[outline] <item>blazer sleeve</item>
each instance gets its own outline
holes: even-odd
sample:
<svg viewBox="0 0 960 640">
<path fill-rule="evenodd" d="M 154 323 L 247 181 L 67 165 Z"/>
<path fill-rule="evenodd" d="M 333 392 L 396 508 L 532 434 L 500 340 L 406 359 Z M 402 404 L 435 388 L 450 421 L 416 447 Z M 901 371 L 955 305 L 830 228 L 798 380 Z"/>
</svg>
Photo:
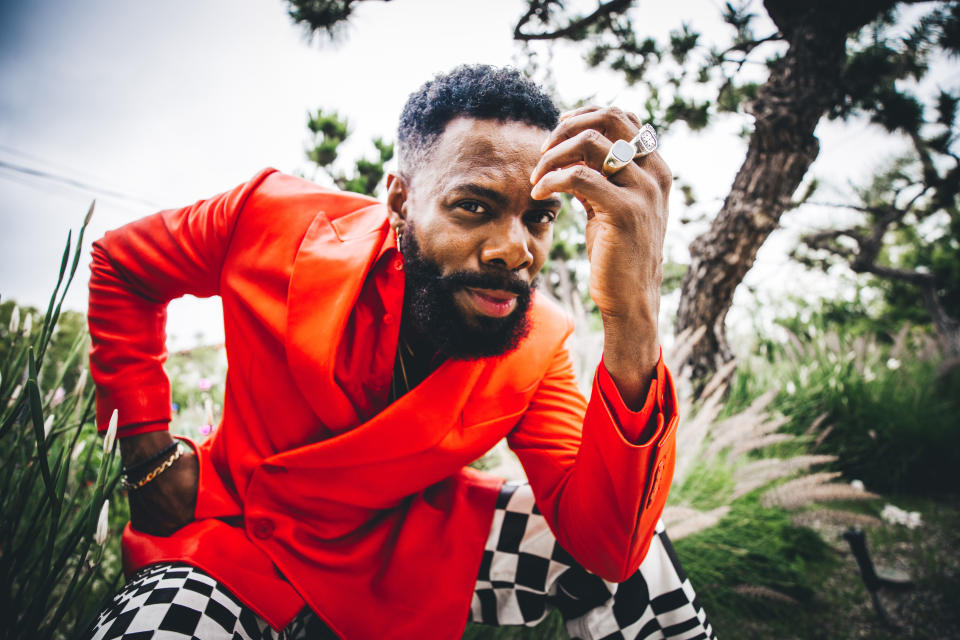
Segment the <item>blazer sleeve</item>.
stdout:
<svg viewBox="0 0 960 640">
<path fill-rule="evenodd" d="M 96 385 L 98 427 L 104 430 L 114 409 L 118 410 L 120 437 L 166 427 L 170 419 L 170 384 L 162 365 L 166 359 L 165 334 L 166 308 L 169 301 L 186 294 L 208 297 L 219 293 L 221 267 L 237 217 L 249 195 L 273 170 L 269 168 L 235 189 L 183 208 L 162 211 L 109 232 L 93 243 L 88 308 L 88 321 L 91 339 L 90 370 Z"/>
<path fill-rule="evenodd" d="M 644 423 L 650 420 L 650 429 L 642 429 L 649 438 L 639 443 L 627 439 L 616 418 L 627 408 L 614 406 L 621 398 L 606 398 L 600 387 L 600 372 L 595 376 L 590 403 L 586 402 L 577 387 L 568 350 L 563 348 L 558 351 L 533 397 L 527 412 L 508 437 L 508 444 L 517 454 L 526 472 L 539 507 L 560 545 L 589 570 L 610 581 L 623 582 L 637 570 L 648 548 L 666 500 L 675 462 L 676 397 L 669 371 L 659 363 L 654 398 L 663 391 L 660 409 L 642 417 Z"/>
</svg>

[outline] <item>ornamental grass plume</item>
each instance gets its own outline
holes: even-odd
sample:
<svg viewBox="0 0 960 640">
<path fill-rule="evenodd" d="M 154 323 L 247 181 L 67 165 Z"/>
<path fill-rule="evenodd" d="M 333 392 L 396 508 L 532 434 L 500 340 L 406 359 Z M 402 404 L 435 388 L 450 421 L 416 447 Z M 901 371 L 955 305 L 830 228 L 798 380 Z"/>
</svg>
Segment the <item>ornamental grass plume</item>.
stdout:
<svg viewBox="0 0 960 640">
<path fill-rule="evenodd" d="M 791 521 L 799 526 L 803 526 L 818 529 L 827 526 L 840 529 L 852 527 L 869 528 L 882 524 L 882 520 L 872 515 L 839 509 L 825 508 L 817 508 L 794 513 L 791 517 Z"/>
<path fill-rule="evenodd" d="M 814 502 L 834 501 L 863 500 L 879 499 L 880 495 L 854 487 L 846 483 L 836 483 L 830 482 L 840 476 L 840 472 L 820 472 L 793 479 L 766 492 L 761 496 L 760 503 L 764 506 L 776 506 L 786 509 L 796 509 Z"/>
<path fill-rule="evenodd" d="M 771 389 L 755 398 L 745 409 L 720 419 L 736 362 L 732 361 L 719 369 L 697 398 L 693 398 L 687 370 L 675 364 L 670 367 L 677 373 L 681 422 L 678 428 L 677 459 L 671 496 L 663 516 L 672 537 L 677 540 L 716 526 L 729 511 L 730 505 L 753 494 L 759 495 L 758 507 L 795 510 L 820 502 L 842 500 L 867 500 L 877 498 L 876 494 L 833 482 L 840 474 L 836 472 L 809 473 L 812 468 L 837 463 L 837 456 L 809 454 L 812 438 L 816 437 L 815 446 L 829 433 L 829 426 L 823 429 L 829 414 L 820 412 L 800 436 L 781 431 L 790 421 L 789 416 L 775 415 L 769 408 L 779 389 Z M 674 349 L 664 357 L 670 363 L 682 363 L 703 331 L 693 332 L 688 330 L 677 337 Z M 798 350 L 806 347 L 792 335 Z"/>
<path fill-rule="evenodd" d="M 763 599 L 794 606 L 800 606 L 800 602 L 788 595 L 776 590 L 760 585 L 752 585 L 742 584 L 734 587 L 732 590 L 741 595 L 747 596 L 752 598 Z"/>
</svg>

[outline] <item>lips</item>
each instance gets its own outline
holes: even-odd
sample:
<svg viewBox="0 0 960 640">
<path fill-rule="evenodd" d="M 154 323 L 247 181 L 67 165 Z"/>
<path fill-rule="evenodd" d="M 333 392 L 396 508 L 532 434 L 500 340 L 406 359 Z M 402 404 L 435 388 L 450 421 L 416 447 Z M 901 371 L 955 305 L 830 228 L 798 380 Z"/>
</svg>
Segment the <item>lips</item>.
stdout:
<svg viewBox="0 0 960 640">
<path fill-rule="evenodd" d="M 517 294 L 509 291 L 465 287 L 465 291 L 470 301 L 478 312 L 483 315 L 499 318 L 507 316 L 517 307 Z"/>
</svg>

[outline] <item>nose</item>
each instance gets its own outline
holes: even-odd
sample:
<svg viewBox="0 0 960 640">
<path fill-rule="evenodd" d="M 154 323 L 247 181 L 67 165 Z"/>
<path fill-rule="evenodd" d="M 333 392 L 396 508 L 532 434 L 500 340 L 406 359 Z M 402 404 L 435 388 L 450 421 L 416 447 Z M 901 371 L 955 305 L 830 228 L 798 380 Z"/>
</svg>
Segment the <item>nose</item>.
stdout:
<svg viewBox="0 0 960 640">
<path fill-rule="evenodd" d="M 529 248 L 527 228 L 519 217 L 509 216 L 492 230 L 492 234 L 485 242 L 481 251 L 481 261 L 486 265 L 493 265 L 515 272 L 529 267 L 533 262 L 533 255 Z"/>
</svg>

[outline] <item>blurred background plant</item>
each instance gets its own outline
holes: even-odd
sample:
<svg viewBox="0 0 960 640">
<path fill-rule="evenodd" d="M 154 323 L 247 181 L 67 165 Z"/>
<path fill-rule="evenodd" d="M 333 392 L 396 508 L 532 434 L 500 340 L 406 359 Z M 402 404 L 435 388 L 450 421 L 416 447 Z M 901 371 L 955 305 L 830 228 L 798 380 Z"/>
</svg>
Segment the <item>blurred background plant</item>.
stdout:
<svg viewBox="0 0 960 640">
<path fill-rule="evenodd" d="M 61 303 L 77 271 L 83 234 L 93 210 L 92 204 L 74 244 L 68 233 L 57 280 L 45 315 L 6 301 L 0 308 L 0 374 L 0 496 L 4 516 L 0 524 L 0 607 L 6 619 L 0 627 L 0 638 L 63 639 L 74 629 L 85 624 L 119 582 L 119 548 L 116 533 L 127 518 L 125 504 L 113 496 L 119 480 L 119 467 L 112 444 L 102 445 L 92 423 L 94 414 L 93 385 L 88 383 L 86 373 L 87 342 L 81 314 L 61 314 Z"/>
</svg>

